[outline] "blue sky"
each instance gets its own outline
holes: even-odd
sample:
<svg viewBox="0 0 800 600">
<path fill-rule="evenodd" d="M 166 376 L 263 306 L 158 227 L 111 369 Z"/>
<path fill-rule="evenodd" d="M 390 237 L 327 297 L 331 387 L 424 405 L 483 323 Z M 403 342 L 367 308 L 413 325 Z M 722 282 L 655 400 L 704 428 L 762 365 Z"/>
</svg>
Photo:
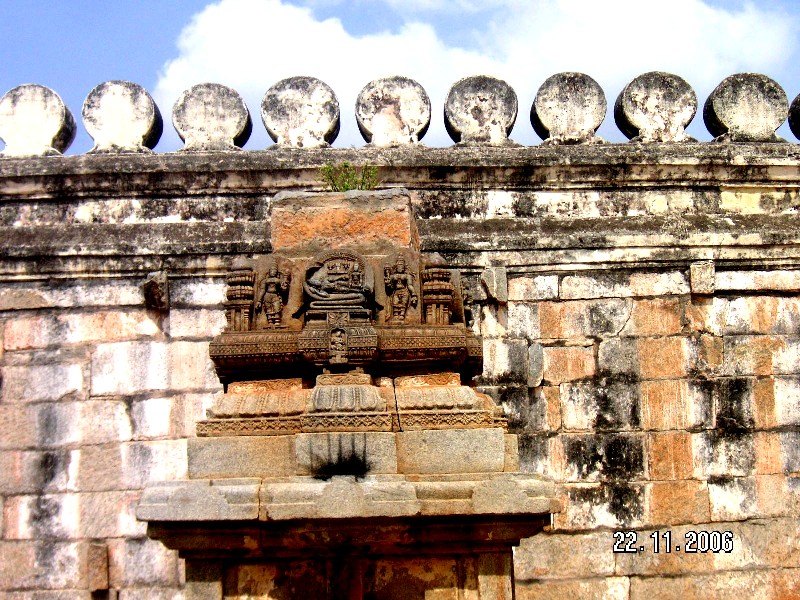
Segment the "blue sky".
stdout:
<svg viewBox="0 0 800 600">
<path fill-rule="evenodd" d="M 290 75 L 313 75 L 329 83 L 338 96 L 342 112 L 342 131 L 335 146 L 362 146 L 353 115 L 353 105 L 360 88 L 373 78 L 398 74 L 418 79 L 431 96 L 433 111 L 431 128 L 422 143 L 449 146 L 442 120 L 442 107 L 449 86 L 463 75 L 486 74 L 503 78 L 515 88 L 521 105 L 512 138 L 523 144 L 539 143 L 527 117 L 537 89 L 547 76 L 563 70 L 585 71 L 603 86 L 610 106 L 626 82 L 648 70 L 666 70 L 682 76 L 696 89 L 700 107 L 689 132 L 703 140 L 711 139 L 701 121 L 702 104 L 710 91 L 729 73 L 759 71 L 779 81 L 791 101 L 800 91 L 800 0 L 762 2 L 691 0 L 393 0 L 236 0 L 166 2 L 151 0 L 133 2 L 1 0 L 0 94 L 24 82 L 47 85 L 60 94 L 79 122 L 82 102 L 93 86 L 110 79 L 127 79 L 141 84 L 153 94 L 165 118 L 165 131 L 157 151 L 172 151 L 181 145 L 171 125 L 170 110 L 180 91 L 196 83 L 212 81 L 234 86 L 245 97 L 254 121 L 254 133 L 245 148 L 258 149 L 270 144 L 259 115 L 261 95 L 275 82 Z M 68 153 L 86 152 L 93 143 L 80 124 L 78 136 Z M 609 115 L 598 133 L 612 141 L 624 140 Z M 779 132 L 792 141 L 796 141 L 785 125 Z"/>
</svg>

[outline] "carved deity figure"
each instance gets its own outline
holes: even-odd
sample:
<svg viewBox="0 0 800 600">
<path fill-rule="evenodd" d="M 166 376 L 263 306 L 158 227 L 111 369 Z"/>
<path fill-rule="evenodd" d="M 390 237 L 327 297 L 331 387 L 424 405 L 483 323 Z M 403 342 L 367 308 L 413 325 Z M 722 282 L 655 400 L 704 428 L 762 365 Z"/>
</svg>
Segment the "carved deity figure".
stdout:
<svg viewBox="0 0 800 600">
<path fill-rule="evenodd" d="M 304 289 L 310 300 L 309 307 L 313 309 L 329 309 L 355 307 L 367 307 L 367 294 L 372 291 L 365 269 L 365 264 L 354 255 L 345 251 L 337 253 L 332 253 L 316 263 L 309 274 L 304 284 Z"/>
<path fill-rule="evenodd" d="M 402 255 L 397 258 L 394 267 L 387 265 L 384 268 L 384 281 L 386 288 L 391 300 L 391 314 L 387 320 L 388 322 L 397 321 L 405 321 L 409 306 L 417 307 L 418 299 L 414 287 L 414 278 L 413 274 L 407 272 L 407 267 L 405 259 Z"/>
<path fill-rule="evenodd" d="M 281 315 L 291 278 L 290 273 L 280 271 L 274 262 L 269 267 L 267 274 L 260 282 L 256 296 L 256 303 L 255 307 L 256 317 L 255 321 L 258 328 L 278 328 L 281 323 Z"/>
</svg>

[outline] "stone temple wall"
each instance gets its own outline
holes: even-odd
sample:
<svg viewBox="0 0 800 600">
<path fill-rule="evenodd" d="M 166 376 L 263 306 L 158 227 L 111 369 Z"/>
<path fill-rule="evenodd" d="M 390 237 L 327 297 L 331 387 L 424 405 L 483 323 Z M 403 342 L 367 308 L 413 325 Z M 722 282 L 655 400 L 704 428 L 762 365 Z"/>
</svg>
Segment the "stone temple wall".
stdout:
<svg viewBox="0 0 800 600">
<path fill-rule="evenodd" d="M 409 189 L 425 254 L 438 253 L 461 272 L 472 298 L 473 329 L 484 337 L 484 371 L 473 384 L 502 404 L 512 430 L 520 435 L 520 469 L 554 479 L 562 505 L 549 530 L 523 542 L 514 556 L 518 598 L 793 598 L 800 592 L 800 147 L 773 139 L 784 115 L 773 124 L 768 117 L 781 100 L 759 79 L 760 120 L 744 116 L 735 99 L 711 109 L 710 129 L 729 143 L 674 143 L 685 127 L 681 96 L 657 78 L 644 89 L 662 98 L 620 119 L 622 129 L 653 143 L 590 144 L 596 125 L 563 130 L 561 141 L 535 147 L 518 147 L 472 125 L 458 122 L 470 107 L 447 117 L 464 136 L 450 149 L 417 145 L 421 125 L 406 115 L 406 143 L 396 140 L 398 127 L 385 128 L 375 143 L 359 149 L 326 149 L 331 127 L 316 127 L 319 148 L 300 147 L 297 129 L 267 151 L 231 151 L 245 127 L 237 108 L 220 100 L 217 127 L 176 107 L 175 127 L 198 132 L 196 152 L 148 153 L 155 119 L 151 114 L 110 132 L 110 118 L 92 133 L 101 150 L 81 156 L 58 156 L 69 120 L 63 111 L 46 133 L 41 114 L 59 103 L 40 90 L 11 106 L 0 100 L 0 136 L 8 143 L 0 167 L 0 595 L 5 598 L 182 598 L 183 562 L 147 535 L 134 510 L 145 485 L 187 477 L 187 442 L 221 387 L 209 359 L 208 343 L 224 326 L 225 274 L 237 257 L 269 254 L 271 201 L 282 190 L 322 191 L 321 167 L 328 163 L 378 166 L 379 187 Z M 83 109 L 87 129 L 110 113 Z M 363 224 L 344 223 L 352 235 Z"/>
</svg>

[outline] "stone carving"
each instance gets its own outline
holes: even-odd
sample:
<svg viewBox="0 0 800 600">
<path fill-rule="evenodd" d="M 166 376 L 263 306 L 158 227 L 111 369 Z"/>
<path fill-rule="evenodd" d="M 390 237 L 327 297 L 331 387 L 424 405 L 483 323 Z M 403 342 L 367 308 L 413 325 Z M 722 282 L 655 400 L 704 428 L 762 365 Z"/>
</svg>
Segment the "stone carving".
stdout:
<svg viewBox="0 0 800 600">
<path fill-rule="evenodd" d="M 251 327 L 251 314 L 253 299 L 255 274 L 251 268 L 245 267 L 229 272 L 226 278 L 228 286 L 225 305 L 229 331 L 249 331 Z"/>
<path fill-rule="evenodd" d="M 260 329 L 280 327 L 282 314 L 291 279 L 291 273 L 279 270 L 275 260 L 270 263 L 266 276 L 260 281 L 255 298 L 255 326 Z"/>
<path fill-rule="evenodd" d="M 368 302 L 374 291 L 374 285 L 372 275 L 363 258 L 355 253 L 344 250 L 328 252 L 313 264 L 307 273 L 303 288 L 309 299 L 308 307 L 316 312 L 334 310 L 346 311 L 355 308 L 368 309 Z"/>
<path fill-rule="evenodd" d="M 400 254 L 392 267 L 388 264 L 384 266 L 384 283 L 390 299 L 391 313 L 385 320 L 390 323 L 405 322 L 409 306 L 416 307 L 418 302 L 418 297 L 415 290 L 413 273 L 408 272 L 406 259 Z"/>
<path fill-rule="evenodd" d="M 448 269 L 437 267 L 429 267 L 422 272 L 423 283 L 422 290 L 425 319 L 426 323 L 438 325 L 447 325 L 451 324 L 455 293 L 455 288 L 451 281 L 451 274 Z"/>
</svg>

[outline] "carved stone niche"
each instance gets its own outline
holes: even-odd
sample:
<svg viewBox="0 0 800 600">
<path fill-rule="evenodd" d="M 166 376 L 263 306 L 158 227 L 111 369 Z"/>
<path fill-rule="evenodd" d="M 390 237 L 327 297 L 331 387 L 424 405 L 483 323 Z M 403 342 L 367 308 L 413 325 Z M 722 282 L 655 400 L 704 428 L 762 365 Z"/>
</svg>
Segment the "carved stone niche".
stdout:
<svg viewBox="0 0 800 600">
<path fill-rule="evenodd" d="M 465 323 L 464 294 L 458 271 L 421 253 L 409 192 L 399 189 L 382 192 L 280 195 L 273 199 L 271 221 L 273 255 L 235 261 L 228 276 L 227 329 L 210 343 L 210 354 L 224 388 L 188 443 L 189 479 L 147 487 L 136 513 L 149 523 L 148 534 L 175 549 L 187 560 L 187 598 L 428 598 L 513 598 L 512 547 L 542 529 L 558 509 L 552 482 L 518 471 L 517 436 L 509 434 L 500 408 L 468 384 L 481 368 L 481 341 Z"/>
</svg>

